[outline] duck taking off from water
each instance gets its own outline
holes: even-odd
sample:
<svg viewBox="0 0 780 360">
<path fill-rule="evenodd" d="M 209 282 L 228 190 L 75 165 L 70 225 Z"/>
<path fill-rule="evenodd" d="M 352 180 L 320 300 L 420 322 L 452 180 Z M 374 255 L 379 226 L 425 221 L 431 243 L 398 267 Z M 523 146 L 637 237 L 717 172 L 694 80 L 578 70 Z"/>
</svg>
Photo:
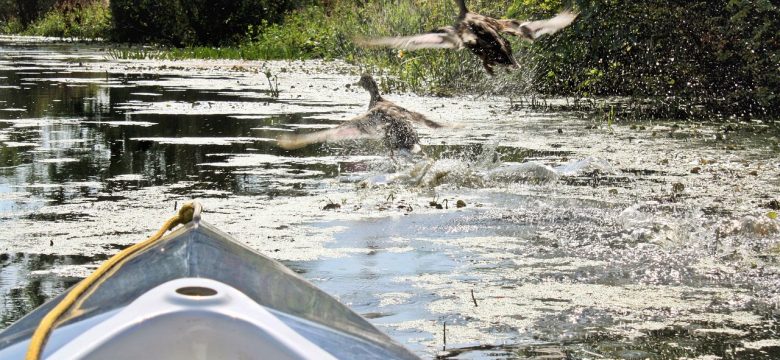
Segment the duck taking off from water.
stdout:
<svg viewBox="0 0 780 360">
<path fill-rule="evenodd" d="M 382 138 L 386 146 L 390 149 L 392 158 L 395 150 L 404 150 L 414 153 L 421 152 L 418 135 L 411 123 L 416 123 L 432 128 L 441 128 L 446 126 L 429 119 L 419 113 L 401 107 L 381 96 L 378 86 L 374 79 L 368 74 L 363 74 L 358 84 L 370 93 L 370 99 L 368 111 L 334 128 L 305 134 L 283 135 L 277 139 L 278 145 L 285 149 L 297 149 L 313 143 L 363 138 Z"/>
<path fill-rule="evenodd" d="M 516 68 L 520 67 L 513 55 L 509 41 L 504 38 L 502 34 L 512 35 L 531 41 L 545 34 L 552 34 L 571 24 L 578 15 L 567 10 L 550 19 L 526 22 L 522 22 L 512 19 L 496 19 L 468 11 L 464 0 L 456 0 L 460 10 L 456 23 L 452 26 L 441 27 L 430 32 L 418 35 L 397 37 L 384 37 L 365 39 L 360 38 L 356 39 L 357 43 L 364 46 L 387 47 L 411 50 L 426 48 L 434 48 L 457 49 L 467 48 L 473 53 L 481 58 L 484 68 L 490 75 L 494 75 L 493 66 L 500 65 Z"/>
</svg>

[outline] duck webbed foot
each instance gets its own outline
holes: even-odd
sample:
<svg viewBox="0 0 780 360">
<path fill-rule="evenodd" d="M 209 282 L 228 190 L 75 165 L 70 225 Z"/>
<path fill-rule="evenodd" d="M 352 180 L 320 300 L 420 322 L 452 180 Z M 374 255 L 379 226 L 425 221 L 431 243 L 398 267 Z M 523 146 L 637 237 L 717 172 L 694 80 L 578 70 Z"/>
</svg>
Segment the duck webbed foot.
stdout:
<svg viewBox="0 0 780 360">
<path fill-rule="evenodd" d="M 396 157 L 395 156 L 395 151 L 392 149 L 390 149 L 389 159 L 393 162 L 393 164 L 397 166 L 399 163 Z"/>
</svg>

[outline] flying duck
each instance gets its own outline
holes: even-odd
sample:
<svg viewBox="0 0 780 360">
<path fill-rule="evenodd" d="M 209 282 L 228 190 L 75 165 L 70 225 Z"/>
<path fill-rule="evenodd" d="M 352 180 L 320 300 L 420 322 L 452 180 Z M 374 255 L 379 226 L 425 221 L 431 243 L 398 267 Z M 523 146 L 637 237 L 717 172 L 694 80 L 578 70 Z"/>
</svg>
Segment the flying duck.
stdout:
<svg viewBox="0 0 780 360">
<path fill-rule="evenodd" d="M 496 19 L 468 11 L 464 0 L 456 0 L 460 10 L 459 15 L 454 25 L 442 27 L 427 33 L 410 36 L 394 37 L 383 37 L 366 39 L 360 38 L 356 39 L 357 43 L 364 46 L 388 47 L 412 50 L 427 48 L 445 48 L 458 49 L 467 48 L 473 53 L 481 58 L 484 68 L 490 75 L 494 75 L 493 66 L 500 65 L 516 68 L 520 66 L 512 54 L 511 45 L 501 34 L 506 34 L 516 36 L 531 41 L 545 34 L 552 34 L 569 25 L 578 15 L 569 11 L 563 11 L 551 19 L 523 22 L 513 19 Z"/>
</svg>

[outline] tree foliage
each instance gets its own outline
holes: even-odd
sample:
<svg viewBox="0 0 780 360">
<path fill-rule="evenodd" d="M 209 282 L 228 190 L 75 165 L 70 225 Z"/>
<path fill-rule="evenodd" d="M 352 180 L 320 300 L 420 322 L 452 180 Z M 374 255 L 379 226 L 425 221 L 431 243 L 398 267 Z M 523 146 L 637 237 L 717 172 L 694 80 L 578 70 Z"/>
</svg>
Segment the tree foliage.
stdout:
<svg viewBox="0 0 780 360">
<path fill-rule="evenodd" d="M 720 113 L 749 116 L 780 112 L 780 98 L 776 93 L 780 86 L 780 8 L 767 0 L 725 0 L 713 1 L 651 0 L 642 2 L 611 0 L 577 1 L 581 15 L 571 29 L 539 43 L 535 50 L 539 64 L 537 80 L 539 90 L 550 93 L 585 95 L 624 95 L 652 98 L 672 105 L 703 106 Z"/>
<path fill-rule="evenodd" d="M 297 3 L 293 0 L 210 0 L 111 0 L 111 9 L 114 21 L 113 37 L 119 41 L 140 43 L 151 42 L 177 46 L 192 45 L 219 45 L 232 43 L 244 36 L 249 26 L 254 26 L 265 22 L 276 22 L 282 19 L 285 12 L 293 8 Z"/>
<path fill-rule="evenodd" d="M 0 0 L 0 21 L 5 22 L 13 20 L 20 22 L 23 26 L 27 26 L 44 14 L 47 11 L 55 4 L 55 0 Z"/>
</svg>

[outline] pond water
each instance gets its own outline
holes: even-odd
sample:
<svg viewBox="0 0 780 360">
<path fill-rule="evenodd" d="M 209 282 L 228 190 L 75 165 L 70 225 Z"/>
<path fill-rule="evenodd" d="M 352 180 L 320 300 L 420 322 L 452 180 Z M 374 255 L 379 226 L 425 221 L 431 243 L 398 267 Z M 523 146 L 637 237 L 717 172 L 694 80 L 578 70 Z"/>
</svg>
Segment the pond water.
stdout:
<svg viewBox="0 0 780 360">
<path fill-rule="evenodd" d="M 288 266 L 364 316 L 423 358 L 642 359 L 768 359 L 780 357 L 780 262 L 780 220 L 772 218 L 780 199 L 780 162 L 777 129 L 758 120 L 728 123 L 608 120 L 588 113 L 535 110 L 504 97 L 423 97 L 410 94 L 388 94 L 391 100 L 453 127 L 442 129 L 419 129 L 426 157 L 389 159 L 380 141 L 358 140 L 316 145 L 293 151 L 278 149 L 273 139 L 282 134 L 334 126 L 366 110 L 369 95 L 357 86 L 358 69 L 338 62 L 285 62 L 113 60 L 100 45 L 53 43 L 0 36 L 0 309 L 2 328 L 70 286 L 113 253 L 150 235 L 184 202 L 196 198 L 205 205 L 205 220 Z M 278 79 L 278 89 L 266 79 L 265 70 Z M 341 206 L 334 210 L 322 209 L 333 202 Z"/>
</svg>

